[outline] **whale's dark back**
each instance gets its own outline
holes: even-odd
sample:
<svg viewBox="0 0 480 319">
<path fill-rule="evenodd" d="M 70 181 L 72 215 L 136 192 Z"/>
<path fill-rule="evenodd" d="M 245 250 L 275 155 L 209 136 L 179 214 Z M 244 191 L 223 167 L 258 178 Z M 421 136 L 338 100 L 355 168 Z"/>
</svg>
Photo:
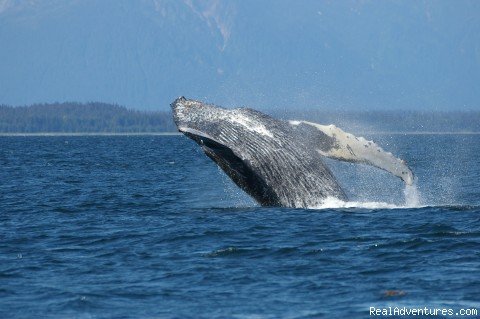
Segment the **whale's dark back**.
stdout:
<svg viewBox="0 0 480 319">
<path fill-rule="evenodd" d="M 314 141 L 308 131 L 297 129 L 286 122 L 274 119 L 260 112 L 249 109 L 237 109 L 229 110 L 181 98 L 175 101 L 172 105 L 175 121 L 180 131 L 200 144 L 207 155 L 217 163 L 236 184 L 264 206 L 311 207 L 320 205 L 325 198 L 330 196 L 346 200 L 345 194 L 323 161 L 323 156 L 318 153 L 313 145 L 317 143 L 329 143 L 328 136 L 318 141 L 318 131 Z"/>
</svg>

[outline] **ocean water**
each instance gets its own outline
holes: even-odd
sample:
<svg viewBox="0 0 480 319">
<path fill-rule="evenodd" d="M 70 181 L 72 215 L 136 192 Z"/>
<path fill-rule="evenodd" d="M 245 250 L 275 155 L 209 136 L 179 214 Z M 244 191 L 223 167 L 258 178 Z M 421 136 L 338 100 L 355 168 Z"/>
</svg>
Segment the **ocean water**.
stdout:
<svg viewBox="0 0 480 319">
<path fill-rule="evenodd" d="M 307 209 L 261 208 L 240 191 L 192 141 L 183 136 L 74 136 L 0 137 L 0 318 L 369 318 L 371 308 L 451 308 L 454 317 L 461 310 L 480 311 L 480 135 L 426 134 L 422 135 L 371 135 L 382 147 L 407 160 L 417 177 L 416 187 L 405 190 L 401 181 L 379 170 L 361 165 L 327 161 L 352 200 L 346 203 L 330 200 L 322 207 Z"/>
</svg>

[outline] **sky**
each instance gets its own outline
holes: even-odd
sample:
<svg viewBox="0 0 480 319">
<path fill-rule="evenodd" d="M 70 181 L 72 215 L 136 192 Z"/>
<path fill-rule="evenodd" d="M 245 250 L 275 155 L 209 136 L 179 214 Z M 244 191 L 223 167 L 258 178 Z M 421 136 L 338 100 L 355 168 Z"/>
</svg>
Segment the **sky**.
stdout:
<svg viewBox="0 0 480 319">
<path fill-rule="evenodd" d="M 229 107 L 248 106 L 260 109 L 381 110 L 480 110 L 480 1 L 470 0 L 404 1 L 365 1 L 207 0 L 0 0 L 0 104 L 23 105 L 35 103 L 73 101 L 81 102 L 96 101 L 115 103 L 140 110 L 168 110 L 170 103 L 179 95 Z"/>
</svg>

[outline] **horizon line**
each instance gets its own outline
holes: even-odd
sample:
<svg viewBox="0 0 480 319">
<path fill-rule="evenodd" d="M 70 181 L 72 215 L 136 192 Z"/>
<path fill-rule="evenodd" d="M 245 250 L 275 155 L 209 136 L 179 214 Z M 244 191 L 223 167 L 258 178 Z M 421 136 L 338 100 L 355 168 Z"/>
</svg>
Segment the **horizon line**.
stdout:
<svg viewBox="0 0 480 319">
<path fill-rule="evenodd" d="M 79 136 L 180 136 L 184 134 L 180 132 L 170 132 L 165 132 L 82 132 L 75 133 L 73 132 L 55 132 L 15 133 L 0 133 L 0 137 L 40 137 L 73 136 L 71 137 Z M 465 131 L 448 131 L 444 132 L 426 131 L 381 131 L 375 132 L 355 132 L 356 135 L 480 135 L 480 131 L 475 131 L 471 132 Z"/>
</svg>

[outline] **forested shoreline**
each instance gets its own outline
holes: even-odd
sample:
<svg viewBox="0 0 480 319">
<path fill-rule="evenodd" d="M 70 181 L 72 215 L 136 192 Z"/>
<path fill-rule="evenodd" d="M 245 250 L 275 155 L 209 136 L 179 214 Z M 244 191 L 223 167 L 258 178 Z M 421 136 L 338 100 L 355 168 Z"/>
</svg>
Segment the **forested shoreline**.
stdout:
<svg viewBox="0 0 480 319">
<path fill-rule="evenodd" d="M 175 132 L 176 128 L 170 111 L 140 111 L 117 105 L 97 102 L 85 103 L 66 102 L 65 103 L 36 104 L 28 106 L 12 106 L 0 105 L 0 133 L 150 133 Z M 480 112 L 476 111 L 425 112 L 419 111 L 343 111 L 297 110 L 281 111 L 277 109 L 266 113 L 278 118 L 289 119 L 306 120 L 323 124 L 334 124 L 350 132 L 480 132 Z"/>
<path fill-rule="evenodd" d="M 65 103 L 37 104 L 29 106 L 14 107 L 10 106 L 0 105 L 0 133 L 46 133 L 44 132 L 59 133 L 119 133 L 152 132 L 168 132 L 176 130 L 170 112 L 150 112 L 127 109 L 126 107 L 107 103 L 91 102 L 93 103 Z"/>
</svg>

